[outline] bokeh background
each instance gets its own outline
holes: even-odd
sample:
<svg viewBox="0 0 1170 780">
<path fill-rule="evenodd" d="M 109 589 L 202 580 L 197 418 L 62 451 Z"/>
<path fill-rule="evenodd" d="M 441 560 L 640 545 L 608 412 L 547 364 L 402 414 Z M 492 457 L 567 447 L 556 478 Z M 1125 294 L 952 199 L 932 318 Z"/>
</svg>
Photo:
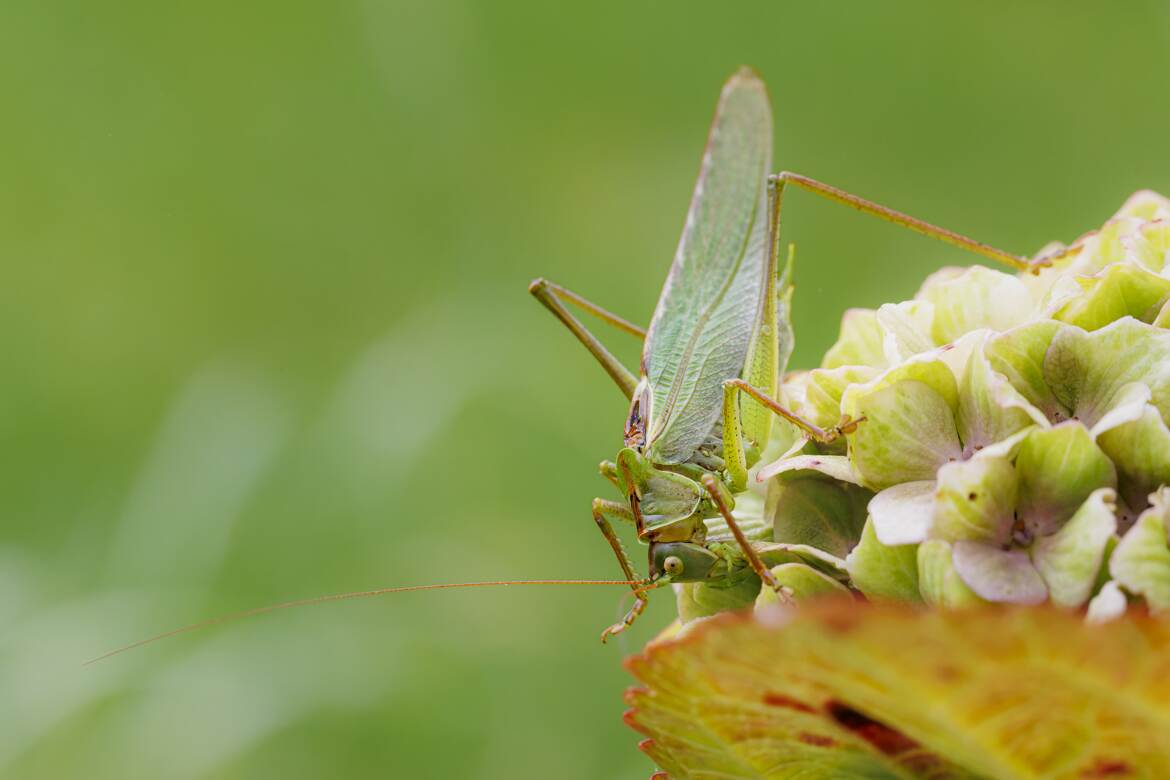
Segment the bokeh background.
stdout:
<svg viewBox="0 0 1170 780">
<path fill-rule="evenodd" d="M 176 638 L 83 669 L 80 662 L 114 646 L 200 618 L 285 599 L 375 586 L 515 577 L 612 577 L 618 572 L 587 511 L 591 496 L 608 494 L 595 465 L 618 448 L 625 401 L 571 338 L 524 291 L 529 278 L 544 274 L 639 322 L 647 322 L 677 239 L 720 82 L 744 62 L 769 81 L 777 113 L 777 162 L 1019 253 L 1097 226 L 1137 187 L 1170 188 L 1170 15 L 1162 4 L 717 3 L 355 2 L 54 3 L 4 0 L 0 19 L 0 776 L 20 778 L 643 778 L 652 768 L 621 721 L 622 659 L 671 618 L 663 597 L 623 643 L 600 646 L 597 632 L 625 609 L 620 589 L 526 588 L 418 593 L 290 611 Z M 831 342 L 844 308 L 904 298 L 939 264 L 969 262 L 961 253 L 796 192 L 785 204 L 785 238 L 799 243 L 795 366 L 811 365 Z M 632 364 L 638 347 L 622 333 L 603 333 Z"/>
</svg>

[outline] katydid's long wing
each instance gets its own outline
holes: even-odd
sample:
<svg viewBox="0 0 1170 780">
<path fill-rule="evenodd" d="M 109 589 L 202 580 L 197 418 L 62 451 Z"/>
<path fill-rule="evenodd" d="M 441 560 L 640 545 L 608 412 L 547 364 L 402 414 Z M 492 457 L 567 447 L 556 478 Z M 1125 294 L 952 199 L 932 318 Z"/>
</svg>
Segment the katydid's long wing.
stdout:
<svg viewBox="0 0 1170 780">
<path fill-rule="evenodd" d="M 643 345 L 642 370 L 649 392 L 645 448 L 652 461 L 665 464 L 685 462 L 712 431 L 721 413 L 723 381 L 741 376 L 759 309 L 768 266 L 766 188 L 771 165 L 772 117 L 765 86 L 754 72 L 744 68 L 731 77 L 722 90 L 680 242 Z"/>
</svg>

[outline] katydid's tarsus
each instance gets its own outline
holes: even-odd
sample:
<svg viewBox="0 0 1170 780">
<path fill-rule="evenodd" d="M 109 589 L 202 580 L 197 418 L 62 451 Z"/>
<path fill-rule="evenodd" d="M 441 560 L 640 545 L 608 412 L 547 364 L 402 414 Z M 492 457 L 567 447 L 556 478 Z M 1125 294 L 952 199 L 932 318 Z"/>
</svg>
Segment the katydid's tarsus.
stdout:
<svg viewBox="0 0 1170 780">
<path fill-rule="evenodd" d="M 777 399 L 792 343 L 789 309 L 791 293 L 792 247 L 786 263 L 780 264 L 780 214 L 784 190 L 791 185 L 1022 271 L 1037 273 L 1058 256 L 1026 259 L 793 172 L 771 172 L 772 118 L 765 87 L 753 71 L 742 69 L 725 84 L 720 97 L 680 242 L 649 327 L 644 331 L 577 294 L 540 279 L 529 290 L 563 322 L 607 371 L 630 402 L 622 447 L 615 461 L 602 463 L 601 473 L 625 495 L 625 503 L 595 498 L 592 515 L 629 581 L 637 581 L 636 569 L 613 527 L 614 520 L 633 524 L 638 541 L 648 544 L 648 577 L 633 588 L 635 603 L 623 620 L 603 631 L 602 640 L 627 628 L 645 610 L 648 590 L 670 583 L 700 583 L 716 588 L 750 574 L 785 597 L 768 568 L 796 555 L 791 547 L 775 543 L 764 517 L 735 511 L 735 497 L 747 490 L 748 472 L 769 443 L 775 418 L 780 417 L 807 439 L 829 444 L 866 421 L 845 419 L 827 431 L 789 410 Z M 569 303 L 644 341 L 639 374 L 635 377 L 564 304 Z M 1079 251 L 1075 244 L 1061 255 Z"/>
</svg>

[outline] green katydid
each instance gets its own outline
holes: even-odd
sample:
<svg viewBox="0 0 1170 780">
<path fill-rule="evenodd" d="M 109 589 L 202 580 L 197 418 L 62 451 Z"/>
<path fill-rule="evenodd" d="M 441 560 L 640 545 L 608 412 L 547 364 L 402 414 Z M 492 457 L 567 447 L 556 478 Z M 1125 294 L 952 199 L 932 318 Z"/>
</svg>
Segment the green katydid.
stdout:
<svg viewBox="0 0 1170 780">
<path fill-rule="evenodd" d="M 763 518 L 734 514 L 735 496 L 746 489 L 748 472 L 770 440 L 774 416 L 782 417 L 809 439 L 828 444 L 864 421 L 844 419 L 827 431 L 787 410 L 776 398 L 792 344 L 789 316 L 791 262 L 778 263 L 781 199 L 788 183 L 1021 270 L 1037 271 L 1053 258 L 1026 260 L 795 173 L 771 174 L 772 115 L 764 83 L 745 67 L 723 86 L 680 242 L 649 328 L 645 331 L 571 291 L 539 278 L 528 289 L 584 343 L 630 401 L 622 448 L 614 462 L 602 462 L 601 473 L 624 494 L 625 503 L 595 498 L 592 516 L 614 552 L 628 581 L 640 579 L 613 527 L 614 518 L 634 525 L 639 540 L 648 544 L 648 576 L 633 587 L 635 602 L 623 620 L 604 630 L 602 640 L 627 628 L 646 607 L 648 590 L 670 583 L 693 582 L 730 587 L 752 575 L 779 591 L 769 566 L 792 558 L 792 548 L 771 542 L 771 529 Z M 566 301 L 643 340 L 640 376 L 635 376 L 564 306 Z"/>
<path fill-rule="evenodd" d="M 624 580 L 526 580 L 393 587 L 298 600 L 210 619 L 127 645 L 98 657 L 96 661 L 169 636 L 228 621 L 307 604 L 414 591 L 487 586 L 565 584 L 631 587 L 636 600 L 624 619 L 603 631 L 602 640 L 629 627 L 644 610 L 649 589 L 691 581 L 731 589 L 753 578 L 782 594 L 768 567 L 796 559 L 833 571 L 831 563 L 813 551 L 771 541 L 771 527 L 760 514 L 734 513 L 735 496 L 745 491 L 749 472 L 770 440 L 775 416 L 783 418 L 809 439 L 828 444 L 864 421 L 844 419 L 826 431 L 786 409 L 776 398 L 793 342 L 789 317 L 792 257 L 779 264 L 781 194 L 789 184 L 1010 266 L 1035 272 L 1060 255 L 1029 260 L 997 249 L 795 173 L 771 174 L 772 118 L 765 87 L 757 75 L 746 67 L 734 75 L 722 90 L 679 246 L 648 330 L 644 330 L 579 295 L 540 278 L 528 288 L 584 344 L 630 401 L 622 448 L 613 462 L 602 462 L 601 472 L 626 498 L 625 503 L 597 498 L 593 503 L 593 518 L 618 558 Z M 567 302 L 644 341 L 639 377 L 633 375 L 566 307 Z M 630 522 L 648 548 L 648 576 L 640 577 L 614 531 L 612 519 Z M 1064 254 L 1080 250 L 1075 242 Z"/>
</svg>

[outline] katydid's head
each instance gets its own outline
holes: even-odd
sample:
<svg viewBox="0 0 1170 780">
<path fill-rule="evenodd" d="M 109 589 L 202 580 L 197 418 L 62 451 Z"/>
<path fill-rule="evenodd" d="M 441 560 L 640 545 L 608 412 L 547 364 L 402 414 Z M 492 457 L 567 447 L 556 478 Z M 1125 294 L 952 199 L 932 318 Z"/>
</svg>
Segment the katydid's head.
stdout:
<svg viewBox="0 0 1170 780">
<path fill-rule="evenodd" d="M 651 580 L 667 579 L 671 582 L 695 582 L 707 579 L 712 569 L 719 560 L 717 556 L 702 545 L 687 542 L 655 543 L 651 551 Z"/>
</svg>

